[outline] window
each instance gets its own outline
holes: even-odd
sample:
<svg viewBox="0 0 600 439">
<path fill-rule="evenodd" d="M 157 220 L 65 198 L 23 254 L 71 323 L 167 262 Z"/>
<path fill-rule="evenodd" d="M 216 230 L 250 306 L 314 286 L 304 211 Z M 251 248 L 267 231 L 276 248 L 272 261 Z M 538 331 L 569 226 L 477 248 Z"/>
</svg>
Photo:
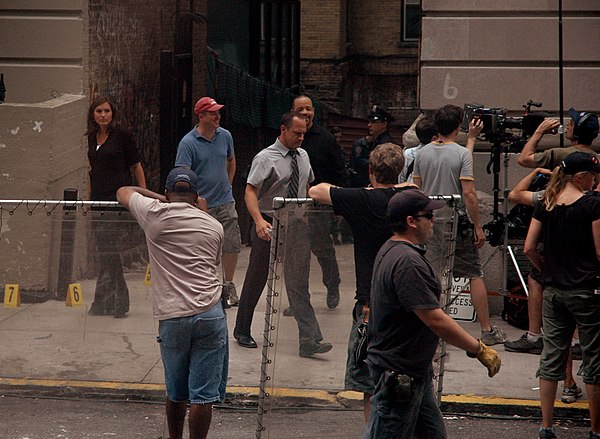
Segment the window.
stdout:
<svg viewBox="0 0 600 439">
<path fill-rule="evenodd" d="M 403 0 L 402 31 L 402 41 L 407 42 L 416 42 L 419 40 L 421 32 L 421 16 L 422 18 L 421 4 L 421 0 Z"/>
</svg>

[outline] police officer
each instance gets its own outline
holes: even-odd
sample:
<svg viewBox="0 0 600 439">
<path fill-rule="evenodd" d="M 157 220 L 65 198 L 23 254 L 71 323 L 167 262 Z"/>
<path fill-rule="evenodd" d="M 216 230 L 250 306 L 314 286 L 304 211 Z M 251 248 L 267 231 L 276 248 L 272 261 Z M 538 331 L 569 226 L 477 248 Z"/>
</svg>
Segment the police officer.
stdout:
<svg viewBox="0 0 600 439">
<path fill-rule="evenodd" d="M 364 187 L 369 185 L 368 161 L 371 151 L 380 144 L 389 143 L 397 144 L 395 140 L 389 132 L 389 124 L 394 121 L 393 116 L 380 106 L 373 105 L 369 114 L 369 121 L 368 125 L 369 133 L 366 137 L 363 137 L 354 142 L 352 146 L 352 152 L 350 162 L 350 170 L 351 174 L 350 178 L 352 187 Z"/>
</svg>

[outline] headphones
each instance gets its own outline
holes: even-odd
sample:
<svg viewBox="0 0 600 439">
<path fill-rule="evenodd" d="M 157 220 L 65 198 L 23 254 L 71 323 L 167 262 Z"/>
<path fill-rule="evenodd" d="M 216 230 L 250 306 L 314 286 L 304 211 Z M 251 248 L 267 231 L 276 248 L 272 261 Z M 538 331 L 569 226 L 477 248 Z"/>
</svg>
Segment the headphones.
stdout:
<svg viewBox="0 0 600 439">
<path fill-rule="evenodd" d="M 578 138 L 579 136 L 578 132 L 580 128 L 585 121 L 592 116 L 593 113 L 585 112 L 584 114 L 575 124 L 573 132 L 573 136 L 574 138 Z"/>
</svg>

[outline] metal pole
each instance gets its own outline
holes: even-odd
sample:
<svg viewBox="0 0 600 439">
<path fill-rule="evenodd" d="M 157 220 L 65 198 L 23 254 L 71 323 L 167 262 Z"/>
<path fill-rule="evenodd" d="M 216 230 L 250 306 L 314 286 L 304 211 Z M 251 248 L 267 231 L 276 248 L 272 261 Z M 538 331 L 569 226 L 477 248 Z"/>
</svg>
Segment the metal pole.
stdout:
<svg viewBox="0 0 600 439">
<path fill-rule="evenodd" d="M 559 65 L 558 63 L 559 71 L 559 106 L 560 124 L 564 127 L 563 115 L 564 109 L 564 88 L 563 65 L 563 31 L 562 8 L 562 0 L 558 0 L 558 37 Z M 560 134 L 560 148 L 564 147 L 564 132 Z"/>
<path fill-rule="evenodd" d="M 453 270 L 456 240 L 458 225 L 458 214 L 457 210 L 453 207 L 452 215 L 450 237 L 448 245 L 448 262 L 447 281 L 445 287 L 442 292 L 442 308 L 448 314 L 449 305 L 452 301 L 451 296 L 453 276 Z M 439 352 L 440 352 L 436 391 L 436 399 L 438 406 L 440 406 L 442 397 L 446 350 L 447 344 L 445 340 L 440 339 L 440 345 Z M 457 202 L 462 202 L 459 195 L 455 195 L 450 197 L 429 197 L 432 198 L 443 198 L 450 203 L 451 206 L 455 207 Z"/>
<path fill-rule="evenodd" d="M 60 249 L 57 288 L 52 297 L 57 300 L 65 300 L 68 286 L 71 281 L 73 264 L 76 220 L 75 215 L 70 214 L 75 208 L 74 206 L 64 205 L 63 208 L 64 215 L 62 221 L 61 228 Z M 78 189 L 68 188 L 64 190 L 63 198 L 67 201 L 76 201 L 78 197 Z"/>
<path fill-rule="evenodd" d="M 284 206 L 280 198 L 273 199 L 274 212 L 270 251 L 269 272 L 269 276 L 267 282 L 267 295 L 266 299 L 267 303 L 265 314 L 260 377 L 258 402 L 257 425 L 255 433 L 255 439 L 260 439 L 266 428 L 263 423 L 264 416 L 269 410 L 266 406 L 273 396 L 269 392 L 268 387 L 273 385 L 271 374 L 274 365 L 271 359 L 271 348 L 273 347 L 272 334 L 275 329 L 274 321 L 274 310 L 277 309 L 275 301 L 281 296 L 277 293 L 277 283 L 280 278 L 279 271 L 279 247 L 285 244 L 281 241 L 282 222 L 280 217 L 281 213 L 278 208 Z"/>
</svg>

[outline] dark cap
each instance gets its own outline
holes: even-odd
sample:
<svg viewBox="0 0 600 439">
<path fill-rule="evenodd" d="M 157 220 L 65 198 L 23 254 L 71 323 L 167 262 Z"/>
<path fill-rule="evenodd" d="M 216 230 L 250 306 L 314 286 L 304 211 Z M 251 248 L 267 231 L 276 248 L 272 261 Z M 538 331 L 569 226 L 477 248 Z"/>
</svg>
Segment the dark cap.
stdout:
<svg viewBox="0 0 600 439">
<path fill-rule="evenodd" d="M 372 121 L 387 121 L 391 122 L 394 121 L 394 117 L 383 108 L 377 105 L 373 105 L 369 114 L 368 118 Z"/>
<path fill-rule="evenodd" d="M 580 172 L 591 172 L 600 173 L 600 162 L 596 156 L 585 152 L 574 152 L 565 157 L 565 159 L 560 163 L 564 173 L 568 175 L 573 175 Z"/>
<path fill-rule="evenodd" d="M 599 124 L 598 117 L 596 114 L 588 112 L 579 112 L 574 109 L 575 108 L 571 108 L 567 111 L 569 116 L 572 120 L 575 126 L 574 132 L 578 135 L 586 134 L 588 138 L 589 137 L 595 138 L 598 134 L 599 130 Z"/>
<path fill-rule="evenodd" d="M 420 211 L 425 211 L 436 210 L 446 206 L 446 202 L 443 200 L 431 200 L 425 193 L 418 189 L 406 189 L 394 195 L 390 200 L 388 204 L 387 215 L 388 221 L 392 223 L 403 221 L 406 217 L 415 215 Z"/>
<path fill-rule="evenodd" d="M 198 178 L 196 173 L 192 170 L 180 167 L 177 167 L 170 171 L 167 177 L 165 186 L 168 191 L 175 192 L 197 192 L 197 182 Z M 182 185 L 176 186 L 177 182 L 186 182 L 189 186 Z"/>
<path fill-rule="evenodd" d="M 209 97 L 203 97 L 199 99 L 195 105 L 194 110 L 195 114 L 199 114 L 206 111 L 212 111 L 210 112 L 218 111 L 225 106 L 224 105 L 218 104 L 213 98 Z"/>
</svg>

